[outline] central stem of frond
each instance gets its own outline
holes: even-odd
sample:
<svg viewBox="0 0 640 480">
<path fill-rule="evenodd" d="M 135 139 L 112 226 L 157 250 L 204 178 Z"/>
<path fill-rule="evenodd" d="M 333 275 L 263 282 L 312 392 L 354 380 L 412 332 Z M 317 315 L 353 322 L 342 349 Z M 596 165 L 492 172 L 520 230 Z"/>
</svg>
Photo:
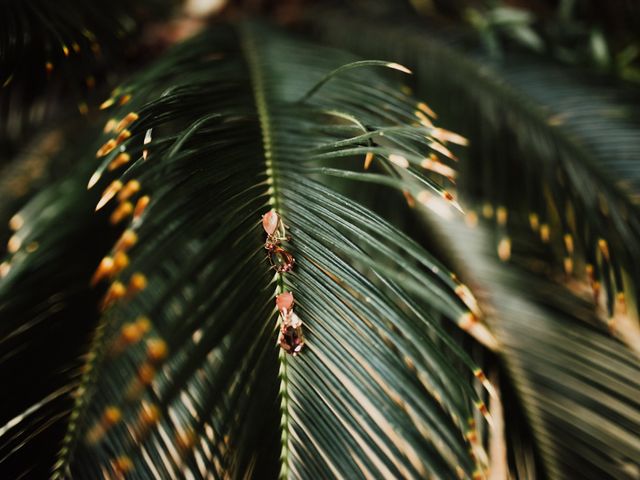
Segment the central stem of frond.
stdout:
<svg viewBox="0 0 640 480">
<path fill-rule="evenodd" d="M 245 24 L 241 28 L 242 46 L 248 66 L 253 89 L 255 104 L 261 128 L 267 180 L 269 187 L 269 203 L 276 211 L 280 211 L 277 184 L 274 173 L 272 125 L 267 98 L 264 75 L 264 69 L 258 53 L 258 45 L 250 26 Z M 280 423 L 281 431 L 280 478 L 286 478 L 290 477 L 289 460 L 290 455 L 289 440 L 289 400 L 287 372 L 288 368 L 288 360 L 286 352 L 279 350 L 280 406 L 282 418 Z M 276 277 L 277 286 L 276 294 L 284 293 L 284 274 L 277 272 Z"/>
</svg>

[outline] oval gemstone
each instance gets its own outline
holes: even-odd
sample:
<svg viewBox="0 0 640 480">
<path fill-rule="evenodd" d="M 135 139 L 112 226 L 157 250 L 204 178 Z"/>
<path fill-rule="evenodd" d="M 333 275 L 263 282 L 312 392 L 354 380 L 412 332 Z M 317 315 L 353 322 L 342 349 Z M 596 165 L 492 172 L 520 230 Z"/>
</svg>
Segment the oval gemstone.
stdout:
<svg viewBox="0 0 640 480">
<path fill-rule="evenodd" d="M 294 302 L 293 293 L 291 292 L 285 292 L 276 296 L 276 304 L 277 308 L 280 312 L 287 311 L 291 311 Z"/>
<path fill-rule="evenodd" d="M 302 323 L 298 322 L 297 328 L 292 325 L 294 324 L 283 325 L 280 331 L 279 340 L 279 346 L 289 354 L 295 355 L 301 351 L 305 343 L 302 332 Z"/>
<path fill-rule="evenodd" d="M 280 219 L 278 214 L 273 210 L 271 210 L 264 215 L 262 219 L 263 228 L 268 235 L 273 235 L 277 230 Z"/>
<path fill-rule="evenodd" d="M 278 273 L 287 272 L 292 270 L 295 260 L 292 255 L 281 247 L 277 247 L 269 250 L 269 256 L 271 264 Z"/>
</svg>

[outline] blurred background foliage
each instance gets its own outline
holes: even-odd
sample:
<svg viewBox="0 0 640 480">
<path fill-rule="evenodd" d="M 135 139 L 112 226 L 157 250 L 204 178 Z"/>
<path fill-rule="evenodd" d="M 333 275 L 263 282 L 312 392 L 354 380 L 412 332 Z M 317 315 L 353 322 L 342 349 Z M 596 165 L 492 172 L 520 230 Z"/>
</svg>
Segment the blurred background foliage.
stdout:
<svg viewBox="0 0 640 480">
<path fill-rule="evenodd" d="M 638 319 L 638 290 L 640 283 L 640 4 L 633 0 L 335 0 L 203 0 L 75 1 L 3 0 L 0 4 L 0 234 L 5 259 L 0 266 L 0 321 L 0 468 L 3 478 L 46 478 L 69 449 L 79 449 L 81 461 L 70 470 L 84 478 L 99 474 L 93 469 L 131 439 L 124 434 L 100 451 L 69 441 L 95 346 L 101 315 L 98 307 L 107 287 L 89 285 L 96 267 L 126 227 L 109 225 L 113 210 L 93 213 L 101 192 L 86 189 L 87 180 L 96 169 L 95 152 L 105 139 L 97 136 L 107 119 L 102 107 L 112 98 L 123 115 L 129 107 L 118 85 L 137 77 L 136 89 L 168 88 L 181 74 L 166 54 L 175 45 L 212 25 L 258 17 L 301 38 L 348 51 L 363 58 L 381 58 L 408 66 L 415 74 L 403 82 L 402 94 L 422 99 L 438 114 L 438 125 L 467 137 L 469 146 L 446 145 L 458 161 L 454 192 L 465 213 L 443 214 L 440 208 L 422 201 L 409 187 L 414 184 L 385 159 L 373 171 L 393 177 L 403 194 L 390 195 L 386 187 L 332 179 L 331 188 L 366 205 L 428 251 L 477 297 L 488 334 L 473 334 L 452 324 L 453 314 L 432 314 L 448 340 L 480 366 L 499 393 L 491 397 L 469 373 L 460 374 L 487 404 L 497 426 L 474 414 L 483 459 L 471 455 L 458 473 L 463 479 L 477 474 L 482 478 L 640 478 L 640 323 Z M 324 419 L 307 397 L 291 410 L 302 430 L 291 428 L 298 440 L 289 461 L 280 446 L 260 450 L 254 437 L 224 424 L 246 450 L 229 465 L 228 476 L 284 474 L 293 477 L 338 476 L 326 459 L 315 464 L 303 445 L 330 444 L 331 429 L 318 429 L 313 414 Z M 413 292 L 393 256 L 371 254 L 382 270 L 361 274 L 341 269 L 357 285 L 385 298 L 383 285 L 420 312 L 423 291 Z M 315 237 L 305 218 L 328 192 L 309 187 L 309 204 L 290 214 L 304 254 L 338 268 L 340 261 L 317 252 L 325 238 Z M 311 353 L 305 363 L 294 364 L 290 380 L 292 391 L 309 382 L 326 395 L 343 394 Z M 331 316 L 313 298 L 321 298 L 322 272 L 303 269 L 298 285 L 310 318 Z M 83 410 L 87 430 L 119 381 L 114 369 L 96 389 L 104 395 Z M 325 224 L 367 228 L 342 211 L 337 200 Z M 286 417 L 281 390 L 279 418 L 264 417 L 261 431 L 273 441 L 284 439 L 272 428 Z M 260 373 L 275 380 L 257 396 L 267 403 L 277 388 L 275 363 L 261 366 Z M 335 96 L 360 115 L 382 115 L 377 106 L 355 105 L 338 91 Z M 390 248 L 405 253 L 414 247 L 390 228 Z M 166 126 L 167 143 L 190 130 L 176 119 Z M 280 85 L 295 69 L 277 64 L 282 54 L 271 54 Z M 106 477 L 130 476 L 129 467 L 110 460 L 113 470 Z M 367 471 L 335 454 L 341 472 Z M 155 445 L 158 465 L 173 454 L 169 445 Z M 325 73 L 338 59 L 353 60 L 326 50 Z M 189 149 L 206 151 L 204 140 L 188 136 Z M 395 349 L 378 347 L 380 365 L 390 360 Z M 403 417 L 396 428 L 407 438 L 415 433 Z M 290 200 L 305 195 L 293 185 L 282 188 Z M 209 443 L 219 458 L 229 459 L 223 444 Z M 331 240 L 354 241 L 347 233 L 330 232 Z M 162 188 L 163 170 L 146 172 Z M 185 443 L 173 418 L 175 445 Z M 156 69 L 164 60 L 174 69 L 160 75 Z M 457 373 L 465 361 L 447 356 Z M 420 477 L 409 461 L 405 477 Z M 260 279 L 261 269 L 246 267 L 252 278 Z M 201 252 L 183 238 L 184 251 Z M 402 322 L 406 310 L 387 313 Z M 210 478 L 228 478 L 211 466 Z M 189 287 L 186 271 L 175 281 Z M 163 299 L 147 303 L 161 312 Z M 254 450 L 262 452 L 251 461 L 243 456 Z M 350 427 L 366 431 L 367 419 Z M 231 39 L 221 44 L 237 55 Z M 204 424 L 197 437 L 207 444 Z M 259 415 L 242 402 L 246 415 Z M 362 271 L 365 258 L 352 261 Z M 453 478 L 444 466 L 440 478 Z M 321 332 L 328 325 L 310 322 Z M 320 350 L 331 357 L 333 345 Z M 159 106 L 152 118 L 163 118 Z M 354 411 L 363 405 L 352 399 Z M 461 287 L 454 292 L 465 300 Z"/>
</svg>

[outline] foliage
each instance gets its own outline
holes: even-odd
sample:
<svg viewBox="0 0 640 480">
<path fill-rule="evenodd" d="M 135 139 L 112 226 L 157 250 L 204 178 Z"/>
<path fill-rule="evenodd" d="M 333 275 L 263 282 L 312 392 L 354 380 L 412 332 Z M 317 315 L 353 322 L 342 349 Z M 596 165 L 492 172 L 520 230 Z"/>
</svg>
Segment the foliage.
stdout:
<svg viewBox="0 0 640 480">
<path fill-rule="evenodd" d="M 474 292 L 496 289 L 489 307 L 498 317 L 487 319 L 504 350 L 505 361 L 542 449 L 548 476 L 555 478 L 584 477 L 583 466 L 600 459 L 599 467 L 588 474 L 623 479 L 625 467 L 634 470 L 639 445 L 628 438 L 621 444 L 612 441 L 602 445 L 592 441 L 576 455 L 580 459 L 568 463 L 559 443 L 575 443 L 576 433 L 556 442 L 553 436 L 566 429 L 565 416 L 545 411 L 543 427 L 539 424 L 540 411 L 526 405 L 539 405 L 536 389 L 530 387 L 532 374 L 539 378 L 539 364 L 514 372 L 510 364 L 525 362 L 525 351 L 509 352 L 509 340 L 518 326 L 514 313 L 531 310 L 529 295 L 536 292 L 534 305 L 552 301 L 549 284 L 562 283 L 567 287 L 555 302 L 562 305 L 562 311 L 592 322 L 593 315 L 626 345 L 616 344 L 600 331 L 590 343 L 587 328 L 579 339 L 584 346 L 617 349 L 632 366 L 638 355 L 639 335 L 637 311 L 638 273 L 637 189 L 635 161 L 640 147 L 637 140 L 638 117 L 630 106 L 638 103 L 637 91 L 594 77 L 585 78 L 583 73 L 521 55 L 511 55 L 502 62 L 491 61 L 480 53 L 464 54 L 462 40 L 448 41 L 446 35 L 419 29 L 383 27 L 370 18 L 355 22 L 353 17 L 327 13 L 315 17 L 323 37 L 368 55 L 398 54 L 397 58 L 416 69 L 418 82 L 414 87 L 470 139 L 469 157 L 464 158 L 458 186 L 468 208 L 467 221 L 473 225 L 483 218 L 492 224 L 491 233 L 482 235 L 482 242 L 493 242 L 494 252 L 502 259 L 526 264 L 526 271 L 493 267 L 476 280 Z M 613 413 L 607 425 L 598 414 L 588 415 L 605 385 L 595 388 L 583 383 L 584 373 L 574 370 L 572 380 L 582 388 L 563 394 L 562 402 L 575 401 L 586 416 L 572 422 L 598 426 L 598 439 L 620 422 Z M 459 229 L 434 243 L 442 247 L 465 243 L 454 251 L 462 259 L 457 267 L 464 279 L 474 276 L 473 262 L 482 260 L 482 250 L 472 254 L 473 234 Z M 546 318 L 538 311 L 523 322 L 537 329 L 526 333 L 528 339 L 540 328 L 543 335 L 565 327 L 549 324 L 550 312 Z M 549 365 L 549 377 L 561 378 L 566 367 Z M 360 33 L 357 37 L 346 34 L 342 28 L 346 21 Z M 632 426 L 638 406 L 632 402 L 628 411 Z M 601 367 L 610 371 L 625 371 L 612 363 Z M 637 368 L 630 368 L 626 382 L 637 376 Z M 528 278 L 532 273 L 545 279 L 546 283 Z M 433 228 L 447 225 L 442 218 Z M 524 349 L 540 343 L 532 340 Z M 559 347 L 547 346 L 549 354 Z M 508 308 L 507 299 L 518 306 Z M 603 406 L 616 401 L 603 399 Z"/>
<path fill-rule="evenodd" d="M 254 24 L 238 29 L 222 25 L 181 46 L 114 93 L 112 117 L 99 152 L 101 165 L 88 183 L 107 186 L 98 207 L 119 198 L 110 216 L 112 224 L 133 213 L 133 220 L 124 235 L 135 235 L 135 246 L 119 240 L 111 257 L 123 268 L 110 285 L 104 301 L 122 300 L 105 313 L 94 336 L 54 476 L 70 473 L 89 478 L 105 471 L 173 475 L 199 472 L 204 458 L 210 468 L 236 476 L 269 471 L 300 476 L 347 475 L 357 470 L 383 475 L 419 477 L 431 470 L 447 477 L 482 468 L 482 446 L 467 439 L 476 406 L 485 411 L 472 383 L 477 368 L 441 325 L 443 319 L 470 323 L 472 297 L 459 298 L 457 282 L 427 252 L 372 211 L 345 196 L 362 188 L 343 184 L 346 179 L 404 189 L 425 203 L 446 193 L 441 182 L 425 174 L 420 162 L 447 132 L 426 125 L 410 126 L 416 102 L 382 77 L 360 69 L 377 65 L 405 70 L 390 62 L 353 62 L 321 79 L 352 57 L 293 40 Z M 293 290 L 305 327 L 308 347 L 297 359 L 274 351 L 274 291 Z M 292 239 L 289 246 L 297 261 L 294 273 L 272 275 L 266 262 L 257 220 L 271 206 L 283 215 Z M 384 173 L 365 173 L 348 169 L 350 158 L 371 152 Z M 27 217 L 4 282 L 11 282 L 17 256 L 30 241 Z M 479 322 L 469 330 L 482 341 L 491 342 L 490 335 Z M 39 258 L 37 254 L 23 259 L 22 269 Z M 109 171 L 126 162 L 117 178 Z"/>
<path fill-rule="evenodd" d="M 172 1 L 148 0 L 134 4 L 121 0 L 106 2 L 80 2 L 73 0 L 61 0 L 54 2 L 43 0 L 5 0 L 0 3 L 0 111 L 0 160 L 7 160 L 16 153 L 18 144 L 37 126 L 66 111 L 65 105 L 59 100 L 63 97 L 83 114 L 88 114 L 90 104 L 95 98 L 95 89 L 124 62 L 127 53 L 131 54 L 133 41 L 140 32 L 140 26 L 143 21 L 159 17 L 170 9 Z"/>
<path fill-rule="evenodd" d="M 370 478 L 635 478 L 640 470 L 640 415 L 638 291 L 638 139 L 637 90 L 601 77 L 506 48 L 499 59 L 486 54 L 468 34 L 427 28 L 404 8 L 354 1 L 335 9 L 311 10 L 301 31 L 375 60 L 368 60 L 297 37 L 260 22 L 218 23 L 162 56 L 115 89 L 103 105 L 102 124 L 60 129 L 65 144 L 49 163 L 74 166 L 12 217 L 7 259 L 0 264 L 0 377 L 8 379 L 0 400 L 0 472 L 6 477 L 107 478 Z M 284 321 L 273 299 L 285 291 L 293 292 L 306 344 L 295 357 L 278 348 L 278 333 Z M 282 232 L 265 240 L 261 216 L 276 210 L 283 220 Z M 269 263 L 295 257 L 292 270 L 274 271 Z M 466 136 L 434 126 L 436 119 Z M 534 28 L 532 16 L 516 24 Z"/>
</svg>

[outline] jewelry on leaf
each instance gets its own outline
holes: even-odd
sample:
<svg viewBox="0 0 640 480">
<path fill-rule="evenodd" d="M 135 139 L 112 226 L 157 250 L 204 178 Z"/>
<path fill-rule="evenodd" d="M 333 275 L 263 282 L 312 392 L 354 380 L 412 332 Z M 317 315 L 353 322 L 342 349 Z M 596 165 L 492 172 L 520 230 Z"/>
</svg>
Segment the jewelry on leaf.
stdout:
<svg viewBox="0 0 640 480">
<path fill-rule="evenodd" d="M 278 344 L 285 352 L 294 356 L 301 352 L 305 343 L 302 330 L 302 321 L 293 310 L 294 302 L 293 292 L 287 291 L 276 296 L 275 302 L 279 313 L 279 329 Z M 292 271 L 295 261 L 294 257 L 281 246 L 282 241 L 289 241 L 290 237 L 286 233 L 286 228 L 280 216 L 275 210 L 271 210 L 262 217 L 262 225 L 267 235 L 265 246 L 271 266 L 279 273 Z"/>
</svg>

